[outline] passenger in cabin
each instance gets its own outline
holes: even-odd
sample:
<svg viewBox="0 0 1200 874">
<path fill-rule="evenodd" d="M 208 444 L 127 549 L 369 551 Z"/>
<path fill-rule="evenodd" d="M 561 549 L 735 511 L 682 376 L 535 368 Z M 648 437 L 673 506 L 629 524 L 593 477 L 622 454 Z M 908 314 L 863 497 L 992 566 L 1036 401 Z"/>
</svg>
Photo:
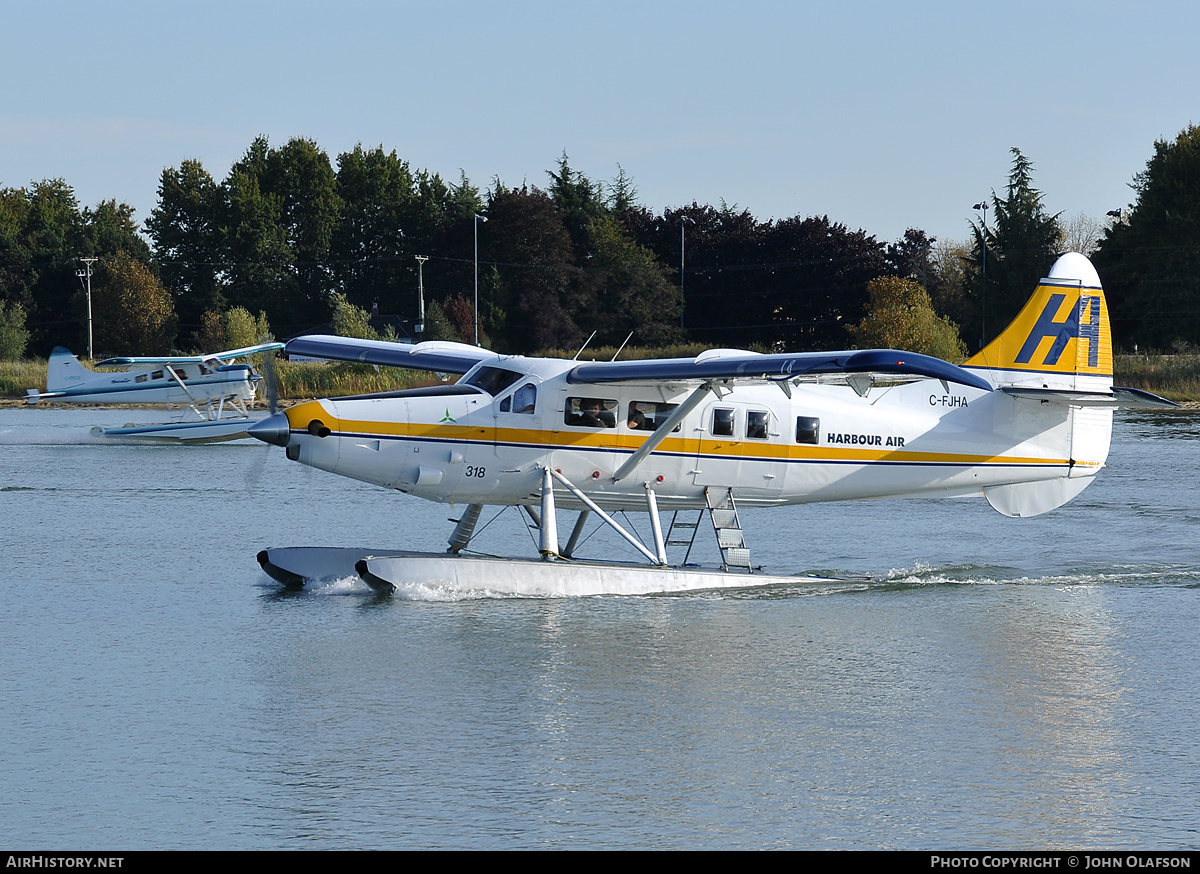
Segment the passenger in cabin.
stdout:
<svg viewBox="0 0 1200 874">
<path fill-rule="evenodd" d="M 601 428 L 615 428 L 615 418 L 612 412 L 604 409 L 604 405 L 599 399 L 591 398 L 582 398 L 580 402 L 579 412 L 568 416 L 567 425 Z"/>
<path fill-rule="evenodd" d="M 646 417 L 641 411 L 637 409 L 636 405 L 631 403 L 630 406 L 630 413 L 627 423 L 627 427 L 632 430 L 645 430 L 647 427 Z"/>
</svg>

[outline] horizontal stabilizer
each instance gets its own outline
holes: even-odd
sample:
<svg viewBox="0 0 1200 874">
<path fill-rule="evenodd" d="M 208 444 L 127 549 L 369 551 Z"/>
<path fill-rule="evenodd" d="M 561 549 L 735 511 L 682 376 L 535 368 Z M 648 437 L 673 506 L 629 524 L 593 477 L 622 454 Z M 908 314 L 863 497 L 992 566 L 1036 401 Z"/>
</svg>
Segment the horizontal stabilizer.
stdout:
<svg viewBox="0 0 1200 874">
<path fill-rule="evenodd" d="M 580 364 L 568 374 L 567 381 L 571 383 L 601 383 L 652 380 L 657 381 L 722 379 L 781 381 L 795 377 L 837 374 L 874 373 L 913 378 L 934 378 L 991 391 L 992 384 L 967 370 L 934 357 L 896 350 L 874 349 L 870 350 L 806 353 L 758 354 L 747 352 L 709 357 L 641 360 Z"/>
<path fill-rule="evenodd" d="M 1113 387 L 1111 393 L 1078 391 L 1063 389 L 1029 388 L 1017 386 L 1005 386 L 1001 390 L 1007 394 L 1017 397 L 1048 403 L 1074 407 L 1089 407 L 1113 409 L 1155 409 L 1178 408 L 1179 404 L 1141 389 Z"/>
<path fill-rule="evenodd" d="M 286 343 L 285 351 L 290 356 L 301 356 L 447 373 L 464 374 L 481 361 L 497 359 L 497 354 L 479 347 L 459 343 L 432 341 L 415 344 L 375 341 L 327 335 L 309 335 L 294 338 Z"/>
</svg>

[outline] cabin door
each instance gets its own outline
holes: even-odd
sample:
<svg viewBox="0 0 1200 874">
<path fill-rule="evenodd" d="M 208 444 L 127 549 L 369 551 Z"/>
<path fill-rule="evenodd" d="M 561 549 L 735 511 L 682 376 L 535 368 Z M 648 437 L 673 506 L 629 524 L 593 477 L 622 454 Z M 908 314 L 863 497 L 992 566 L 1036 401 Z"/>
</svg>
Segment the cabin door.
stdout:
<svg viewBox="0 0 1200 874">
<path fill-rule="evenodd" d="M 784 483 L 785 465 L 783 459 L 786 447 L 781 444 L 786 436 L 776 415 L 764 406 L 716 401 L 706 406 L 697 431 L 698 441 L 694 479 L 695 485 L 722 488 L 733 488 L 736 496 L 775 498 L 781 494 Z"/>
<path fill-rule="evenodd" d="M 495 453 L 498 461 L 506 465 L 519 466 L 540 456 L 544 442 L 543 420 L 546 408 L 553 404 L 554 399 L 546 396 L 540 380 L 533 376 L 523 376 L 495 399 L 493 406 L 495 425 Z"/>
</svg>

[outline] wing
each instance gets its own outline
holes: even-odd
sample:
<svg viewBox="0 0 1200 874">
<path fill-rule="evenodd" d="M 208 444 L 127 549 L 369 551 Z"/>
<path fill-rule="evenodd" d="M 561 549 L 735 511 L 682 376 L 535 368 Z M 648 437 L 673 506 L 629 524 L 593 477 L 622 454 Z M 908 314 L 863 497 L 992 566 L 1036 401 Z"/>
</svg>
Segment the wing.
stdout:
<svg viewBox="0 0 1200 874">
<path fill-rule="evenodd" d="M 721 350 L 692 358 L 636 360 L 578 365 L 569 372 L 566 380 L 571 383 L 596 383 L 651 380 L 659 381 L 684 380 L 747 379 L 783 382 L 795 377 L 836 374 L 877 373 L 912 378 L 934 378 L 991 391 L 991 384 L 967 370 L 934 357 L 895 350 L 875 349 L 865 350 L 807 353 L 758 354 L 744 351 Z"/>
<path fill-rule="evenodd" d="M 213 360 L 226 361 L 258 353 L 283 349 L 285 344 L 278 342 L 270 342 L 217 353 L 187 356 L 141 357 L 114 357 L 98 362 L 93 366 L 100 367 L 130 366 L 137 365 L 168 365 L 192 363 L 196 364 L 209 362 Z"/>
<path fill-rule="evenodd" d="M 497 360 L 497 354 L 479 347 L 453 342 L 431 341 L 415 344 L 375 341 L 326 335 L 308 335 L 294 338 L 286 343 L 285 351 L 289 355 L 310 356 L 316 358 L 391 366 L 435 372 L 463 374 L 482 361 Z"/>
</svg>

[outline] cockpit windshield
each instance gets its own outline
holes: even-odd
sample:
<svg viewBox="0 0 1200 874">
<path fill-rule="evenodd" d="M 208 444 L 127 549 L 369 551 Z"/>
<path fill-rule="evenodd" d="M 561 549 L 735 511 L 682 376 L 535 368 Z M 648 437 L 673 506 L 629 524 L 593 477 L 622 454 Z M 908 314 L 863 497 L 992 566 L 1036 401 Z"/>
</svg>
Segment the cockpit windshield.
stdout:
<svg viewBox="0 0 1200 874">
<path fill-rule="evenodd" d="M 498 394 L 522 377 L 521 373 L 497 367 L 486 366 L 480 368 L 468 378 L 463 380 L 463 384 L 474 386 L 493 396 Z"/>
</svg>

